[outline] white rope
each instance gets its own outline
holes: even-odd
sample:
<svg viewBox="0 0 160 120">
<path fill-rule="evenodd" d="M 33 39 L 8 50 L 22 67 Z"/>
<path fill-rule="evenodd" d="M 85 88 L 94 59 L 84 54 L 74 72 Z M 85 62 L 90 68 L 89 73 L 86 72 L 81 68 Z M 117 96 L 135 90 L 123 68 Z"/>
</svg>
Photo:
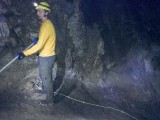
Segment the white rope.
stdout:
<svg viewBox="0 0 160 120">
<path fill-rule="evenodd" d="M 75 101 L 85 104 L 93 106 L 102 108 L 109 109 L 120 112 L 123 114 L 124 114 L 130 117 L 135 120 L 139 120 L 138 119 L 128 113 L 118 109 L 110 107 L 102 106 L 97 104 L 93 104 L 88 102 L 82 101 L 71 97 L 60 93 L 54 93 L 56 94 L 60 94 L 58 95 L 63 96 L 74 101 Z"/>
</svg>

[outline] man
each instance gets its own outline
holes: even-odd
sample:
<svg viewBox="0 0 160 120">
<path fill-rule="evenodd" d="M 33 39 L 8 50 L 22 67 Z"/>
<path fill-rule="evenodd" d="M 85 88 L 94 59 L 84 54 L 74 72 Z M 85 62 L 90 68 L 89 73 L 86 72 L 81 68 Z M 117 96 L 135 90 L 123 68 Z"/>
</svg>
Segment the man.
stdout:
<svg viewBox="0 0 160 120">
<path fill-rule="evenodd" d="M 28 56 L 37 53 L 39 54 L 38 59 L 39 74 L 42 81 L 42 92 L 46 94 L 46 100 L 44 100 L 48 103 L 49 102 L 53 102 L 53 86 L 52 73 L 52 69 L 54 64 L 56 52 L 55 54 L 56 36 L 56 35 L 54 26 L 50 20 L 48 19 L 48 15 L 50 12 L 50 7 L 48 3 L 44 2 L 40 2 L 36 8 L 37 12 L 38 19 L 40 20 L 41 24 L 39 32 L 39 39 L 37 43 L 32 47 L 29 49 L 18 54 L 18 59 L 22 59 L 26 56 Z"/>
</svg>

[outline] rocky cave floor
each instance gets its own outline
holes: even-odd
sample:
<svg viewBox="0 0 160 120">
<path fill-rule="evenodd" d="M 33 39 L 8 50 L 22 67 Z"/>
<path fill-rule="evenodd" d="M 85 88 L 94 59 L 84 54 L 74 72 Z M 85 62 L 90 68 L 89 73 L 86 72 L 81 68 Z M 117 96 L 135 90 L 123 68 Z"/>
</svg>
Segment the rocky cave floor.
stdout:
<svg viewBox="0 0 160 120">
<path fill-rule="evenodd" d="M 22 61 L 17 61 L 4 71 L 0 75 L 1 86 L 0 87 L 0 120 L 137 120 L 152 120 L 149 118 L 153 118 L 153 120 L 158 120 L 159 116 L 158 112 L 159 110 L 159 103 L 152 108 L 152 106 L 148 106 L 148 109 L 146 106 L 148 105 L 140 105 L 139 108 L 146 110 L 148 110 L 149 115 L 139 113 L 139 111 L 135 111 L 131 113 L 127 113 L 130 115 L 126 115 L 126 114 L 122 112 L 128 112 L 122 109 L 124 108 L 116 108 L 124 111 L 118 111 L 111 109 L 99 107 L 75 101 L 66 97 L 63 97 L 59 95 L 56 96 L 55 100 L 55 104 L 50 104 L 46 105 L 42 104 L 37 100 L 33 100 L 31 95 L 33 94 L 31 90 L 27 89 L 26 90 L 22 89 L 29 79 L 29 78 L 25 79 L 28 74 L 29 73 L 30 73 L 34 74 L 32 69 L 38 68 L 37 67 L 36 61 L 34 57 L 30 57 L 26 58 Z M 75 87 L 68 95 L 76 99 L 84 101 L 88 103 L 92 103 L 98 105 L 104 105 L 97 101 L 92 98 L 85 90 L 80 87 Z M 0 67 L 1 68 L 12 59 L 15 57 L 13 56 L 11 52 L 10 54 L 6 55 L 0 59 L 1 62 Z M 108 107 L 113 107 L 114 109 L 114 106 L 105 106 Z M 31 76 L 32 79 L 34 79 L 34 76 Z M 144 117 L 144 116 L 148 116 L 149 117 Z M 64 95 L 65 93 L 62 92 Z M 20 87 L 23 86 L 22 88 Z"/>
<path fill-rule="evenodd" d="M 17 61 L 10 66 L 5 70 L 0 75 L 1 84 L 0 101 L 0 120 L 133 120 L 132 118 L 120 112 L 115 111 L 110 109 L 106 109 L 94 106 L 93 106 L 78 102 L 72 100 L 61 96 L 57 96 L 55 104 L 50 104 L 46 105 L 42 104 L 37 100 L 33 100 L 28 94 L 32 95 L 30 90 L 24 92 L 24 91 L 19 89 L 20 85 L 26 84 L 27 81 L 23 81 L 26 76 L 26 75 L 30 70 L 31 66 L 36 68 L 37 65 L 35 61 L 31 58 L 25 58 L 26 60 L 21 61 Z M 96 104 L 99 104 L 88 95 L 83 89 L 79 89 L 77 88 L 68 95 L 71 96 L 75 96 L 80 100 Z M 12 55 L 6 55 L 0 59 L 1 63 L 0 67 L 2 68 L 7 63 L 15 56 Z M 24 93 L 26 92 L 27 94 Z"/>
<path fill-rule="evenodd" d="M 65 98 L 65 99 L 58 103 L 45 105 L 46 104 L 40 104 L 40 102 L 35 100 L 28 100 L 30 99 L 15 101 L 15 103 L 9 102 L 11 103 L 5 102 L 7 103 L 1 103 L 0 106 L 0 120 L 133 120 L 132 118 L 126 115 L 116 111 L 108 109 L 106 110 L 102 108 L 97 107 L 88 105 L 82 103 L 78 103 L 76 102 Z"/>
<path fill-rule="evenodd" d="M 77 102 L 67 98 L 61 97 L 59 95 L 59 99 L 53 104 L 41 104 L 41 102 L 37 100 L 33 100 L 29 98 L 25 99 L 21 99 L 21 95 L 18 96 L 18 93 L 17 95 L 8 97 L 10 99 L 4 100 L 6 101 L 1 102 L 0 107 L 0 120 L 134 120 L 134 119 L 120 112 L 109 109 L 106 109 Z M 88 100 L 95 104 L 99 104 L 91 99 L 87 94 L 85 94 L 83 90 L 79 90 L 79 93 L 72 92 L 72 95 L 82 94 L 85 96 L 82 96 L 88 98 Z M 3 97 L 2 94 L 1 97 Z"/>
</svg>

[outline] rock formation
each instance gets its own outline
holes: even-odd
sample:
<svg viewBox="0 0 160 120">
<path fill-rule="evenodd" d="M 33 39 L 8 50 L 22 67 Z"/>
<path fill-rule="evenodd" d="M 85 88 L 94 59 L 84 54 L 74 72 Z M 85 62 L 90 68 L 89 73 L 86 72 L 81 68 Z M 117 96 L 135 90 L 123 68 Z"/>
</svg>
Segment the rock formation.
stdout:
<svg viewBox="0 0 160 120">
<path fill-rule="evenodd" d="M 159 37 L 160 2 L 156 1 L 152 2 L 148 0 L 147 1 L 125 0 L 122 1 L 116 0 L 54 0 L 56 1 L 48 0 L 51 5 L 52 12 L 51 12 L 50 17 L 56 27 L 57 39 L 57 59 L 54 70 L 54 87 L 56 92 L 61 93 L 86 101 L 95 102 L 100 105 L 109 106 L 128 112 L 140 120 L 158 120 L 160 117 L 158 113 L 160 102 L 160 80 L 160 44 Z M 14 39 L 13 46 L 16 46 L 15 53 L 29 45 L 34 37 L 38 35 L 38 22 L 36 19 L 36 11 L 35 11 L 31 1 L 15 0 L 13 4 L 11 1 L 0 2 L 0 33 L 1 47 L 4 47 L 7 40 Z M 0 91 L 10 91 L 10 87 L 16 84 L 16 89 L 11 92 L 18 93 L 23 90 L 22 95 L 24 97 L 28 89 L 25 89 L 28 84 L 26 77 L 28 75 L 31 82 L 38 79 L 38 74 L 30 74 L 37 72 L 36 59 L 34 56 L 25 59 L 22 63 L 15 63 L 16 65 L 20 65 L 21 67 L 13 66 L 13 68 L 7 72 L 1 76 L 2 80 L 10 71 L 14 73 L 15 77 L 13 77 L 14 81 L 6 80 L 0 88 Z M 14 56 L 10 54 L 0 59 L 3 64 L 1 66 L 5 64 L 4 61 Z M 55 99 L 57 103 L 63 101 L 63 97 L 57 94 Z M 10 10 L 6 7 L 3 7 L 3 5 L 15 6 L 16 10 Z M 16 76 L 19 71 L 25 71 L 20 75 Z M 71 105 L 71 107 L 74 110 L 79 109 Z M 17 72 L 12 71 L 14 67 Z M 85 114 L 82 109 L 81 113 Z M 10 76 L 8 79 L 12 79 Z"/>
</svg>

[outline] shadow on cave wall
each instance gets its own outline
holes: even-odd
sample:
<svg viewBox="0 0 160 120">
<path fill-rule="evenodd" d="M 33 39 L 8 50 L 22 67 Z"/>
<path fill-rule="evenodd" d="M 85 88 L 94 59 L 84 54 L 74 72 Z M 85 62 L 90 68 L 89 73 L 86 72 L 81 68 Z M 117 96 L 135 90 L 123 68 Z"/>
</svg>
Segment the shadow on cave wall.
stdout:
<svg viewBox="0 0 160 120">
<path fill-rule="evenodd" d="M 145 0 L 140 1 L 118 0 L 114 1 L 108 0 L 109 1 L 103 0 L 83 0 L 81 3 L 81 7 L 80 7 L 83 13 L 84 17 L 84 22 L 87 26 L 91 27 L 95 24 L 98 24 L 102 38 L 103 38 L 105 46 L 104 47 L 105 51 L 104 60 L 105 64 L 112 62 L 118 62 L 122 60 L 127 54 L 129 50 L 135 46 L 140 46 L 146 50 L 150 50 L 151 48 L 151 43 L 155 44 L 160 45 L 160 40 L 159 42 L 160 33 L 159 35 L 160 29 L 160 24 L 159 22 L 160 18 L 159 11 L 160 13 L 159 1 L 154 1 L 151 5 L 149 0 L 145 1 Z"/>
<path fill-rule="evenodd" d="M 56 57 L 56 61 L 57 67 L 56 76 L 54 80 L 53 87 L 54 90 L 53 91 L 58 93 L 58 92 L 62 93 L 66 95 L 70 95 L 71 92 L 75 90 L 77 86 L 76 85 L 73 81 L 73 84 L 72 81 L 68 82 L 69 81 L 64 78 L 67 67 L 66 69 L 66 60 L 65 62 L 67 51 L 72 45 L 73 44 L 71 39 L 68 33 L 67 22 L 60 18 L 60 20 L 59 21 L 55 21 L 56 23 L 55 25 L 57 37 L 56 53 L 57 53 Z M 61 96 L 57 94 L 55 94 L 54 102 L 57 103 L 62 101 L 65 97 L 63 96 Z M 61 26 L 61 28 L 58 27 Z M 63 17 L 63 14 L 62 15 Z M 54 18 L 53 19 L 54 21 Z"/>
</svg>

